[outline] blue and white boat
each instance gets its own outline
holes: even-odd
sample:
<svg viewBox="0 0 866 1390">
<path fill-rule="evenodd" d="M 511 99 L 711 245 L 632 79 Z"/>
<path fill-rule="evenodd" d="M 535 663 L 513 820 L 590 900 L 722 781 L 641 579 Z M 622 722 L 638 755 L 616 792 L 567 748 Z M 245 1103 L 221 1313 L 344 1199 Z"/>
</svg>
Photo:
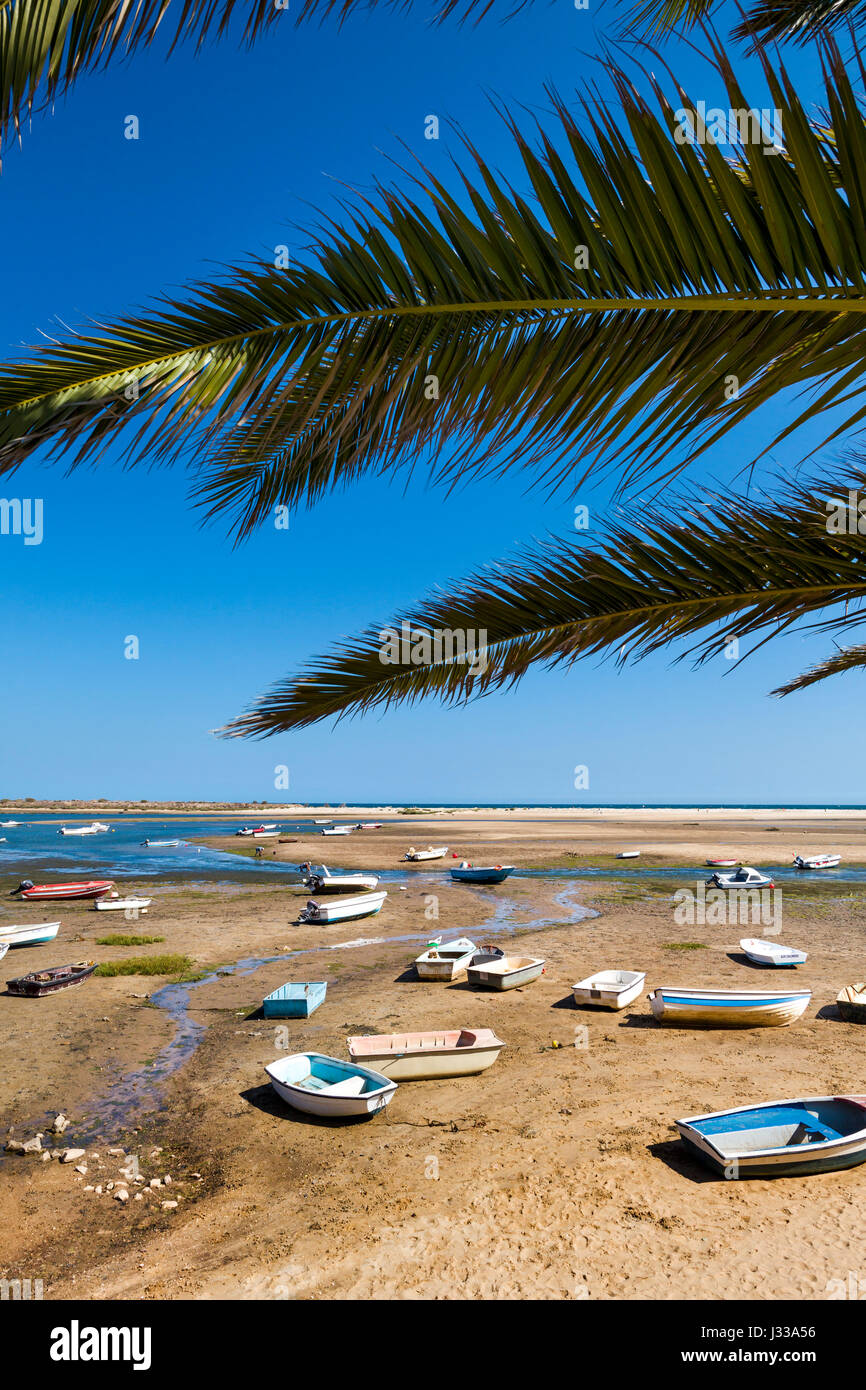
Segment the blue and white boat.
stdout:
<svg viewBox="0 0 866 1390">
<path fill-rule="evenodd" d="M 660 1023 L 678 1025 L 700 1025 L 725 1028 L 733 1027 L 786 1026 L 799 1018 L 810 1002 L 811 990 L 732 990 L 660 987 L 647 996 L 654 1016 Z"/>
<path fill-rule="evenodd" d="M 848 1168 L 866 1161 L 866 1096 L 828 1096 L 768 1102 L 675 1121 L 681 1138 L 688 1149 L 725 1178 L 796 1176 Z"/>
<path fill-rule="evenodd" d="M 326 1000 L 327 982 L 291 982 L 284 984 L 263 999 L 263 1017 L 267 1017 L 307 1018 Z"/>
<path fill-rule="evenodd" d="M 182 842 L 180 839 L 146 839 L 142 843 L 142 847 L 179 847 Z"/>
<path fill-rule="evenodd" d="M 740 940 L 740 947 L 748 958 L 754 963 L 778 968 L 798 966 L 805 963 L 809 954 L 801 949 L 791 947 L 763 938 L 746 938 Z"/>
<path fill-rule="evenodd" d="M 21 925 L 12 925 L 0 927 L 0 944 L 5 944 L 12 947 L 29 946 L 48 943 L 56 938 L 61 924 L 57 921 L 48 923 Z"/>
<path fill-rule="evenodd" d="M 464 860 L 460 865 L 449 870 L 454 881 L 484 884 L 495 884 L 504 881 L 514 870 L 514 866 L 473 866 Z"/>
<path fill-rule="evenodd" d="M 265 1069 L 276 1093 L 290 1106 L 310 1114 L 333 1117 L 369 1115 L 389 1105 L 398 1084 L 378 1072 L 318 1053 L 287 1055 L 267 1065 Z"/>
</svg>

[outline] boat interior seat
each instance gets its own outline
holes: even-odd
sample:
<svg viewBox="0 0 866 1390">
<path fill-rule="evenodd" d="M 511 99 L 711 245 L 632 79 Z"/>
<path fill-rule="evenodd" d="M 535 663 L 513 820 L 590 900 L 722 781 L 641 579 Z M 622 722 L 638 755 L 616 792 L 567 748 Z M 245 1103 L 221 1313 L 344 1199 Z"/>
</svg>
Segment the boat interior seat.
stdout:
<svg viewBox="0 0 866 1390">
<path fill-rule="evenodd" d="M 329 1095 L 340 1096 L 351 1096 L 360 1095 L 366 1088 L 366 1078 L 361 1076 L 353 1076 L 333 1084 L 324 1083 L 322 1088 L 327 1090 Z"/>
</svg>

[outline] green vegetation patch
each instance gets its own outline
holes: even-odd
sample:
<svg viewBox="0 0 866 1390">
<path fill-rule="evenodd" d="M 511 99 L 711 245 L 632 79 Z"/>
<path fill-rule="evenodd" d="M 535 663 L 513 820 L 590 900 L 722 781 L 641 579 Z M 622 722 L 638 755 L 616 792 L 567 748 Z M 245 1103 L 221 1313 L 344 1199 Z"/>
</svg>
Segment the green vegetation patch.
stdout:
<svg viewBox="0 0 866 1390">
<path fill-rule="evenodd" d="M 94 975 L 105 977 L 132 975 L 153 976 L 157 975 L 174 976 L 184 976 L 193 969 L 193 961 L 186 955 L 168 953 L 151 957 L 135 957 L 122 961 L 105 962 L 97 967 Z"/>
<path fill-rule="evenodd" d="M 161 936 L 154 936 L 119 934 L 113 934 L 95 939 L 97 944 L 111 946 L 140 946 L 162 942 L 166 939 Z"/>
<path fill-rule="evenodd" d="M 669 942 L 664 944 L 665 949 L 677 951 L 687 951 L 703 949 L 707 948 L 704 943 L 686 942 Z"/>
</svg>

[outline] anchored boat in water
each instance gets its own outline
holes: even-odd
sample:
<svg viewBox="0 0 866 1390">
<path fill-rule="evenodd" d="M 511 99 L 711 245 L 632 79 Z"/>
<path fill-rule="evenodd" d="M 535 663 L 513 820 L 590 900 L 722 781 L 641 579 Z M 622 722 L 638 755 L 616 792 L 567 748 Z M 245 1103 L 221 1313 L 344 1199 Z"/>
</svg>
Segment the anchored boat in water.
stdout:
<svg viewBox="0 0 866 1390">
<path fill-rule="evenodd" d="M 514 866 L 473 866 L 465 861 L 458 866 L 450 869 L 450 874 L 452 879 L 456 881 L 484 884 L 493 884 L 503 882 L 514 870 Z"/>
<path fill-rule="evenodd" d="M 796 1176 L 836 1170 L 854 1166 L 866 1160 L 866 1096 L 827 1096 L 769 1102 L 675 1121 L 681 1138 L 689 1150 L 725 1178 Z"/>
<path fill-rule="evenodd" d="M 64 826 L 58 830 L 58 834 L 65 836 L 88 836 L 109 831 L 111 827 L 106 824 L 98 822 L 93 822 L 88 826 L 74 827 L 68 828 Z"/>
<path fill-rule="evenodd" d="M 660 1023 L 678 1025 L 705 1025 L 713 1027 L 730 1028 L 789 1025 L 802 1015 L 811 1000 L 811 990 L 731 990 L 660 987 L 648 995 L 653 1015 Z"/>
</svg>

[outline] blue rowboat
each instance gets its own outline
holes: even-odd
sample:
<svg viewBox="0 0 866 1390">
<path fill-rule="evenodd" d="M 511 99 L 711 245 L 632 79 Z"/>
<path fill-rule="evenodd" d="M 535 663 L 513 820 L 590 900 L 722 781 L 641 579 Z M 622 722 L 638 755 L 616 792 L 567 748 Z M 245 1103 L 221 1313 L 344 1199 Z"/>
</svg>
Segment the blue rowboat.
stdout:
<svg viewBox="0 0 866 1390">
<path fill-rule="evenodd" d="M 769 1102 L 675 1121 L 685 1147 L 725 1178 L 770 1177 L 806 1175 L 852 1167 L 866 1161 L 866 1096 L 827 1096 Z"/>
<path fill-rule="evenodd" d="M 697 989 L 660 987 L 648 995 L 654 1017 L 661 1023 L 677 1025 L 704 1025 L 714 1027 L 739 1027 L 782 1026 L 792 1023 L 804 1012 L 811 998 L 811 990 L 735 990 Z"/>
<path fill-rule="evenodd" d="M 327 982 L 293 982 L 285 984 L 263 999 L 263 1017 L 307 1018 L 325 1001 Z"/>
<path fill-rule="evenodd" d="M 318 1053 L 288 1055 L 267 1065 L 265 1069 L 276 1092 L 287 1104 L 306 1113 L 335 1117 L 370 1115 L 389 1104 L 398 1085 L 378 1072 Z"/>
<path fill-rule="evenodd" d="M 454 881 L 484 884 L 493 884 L 503 882 L 514 870 L 514 866 L 503 866 L 475 867 L 464 863 L 450 870 L 451 877 Z"/>
</svg>

